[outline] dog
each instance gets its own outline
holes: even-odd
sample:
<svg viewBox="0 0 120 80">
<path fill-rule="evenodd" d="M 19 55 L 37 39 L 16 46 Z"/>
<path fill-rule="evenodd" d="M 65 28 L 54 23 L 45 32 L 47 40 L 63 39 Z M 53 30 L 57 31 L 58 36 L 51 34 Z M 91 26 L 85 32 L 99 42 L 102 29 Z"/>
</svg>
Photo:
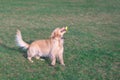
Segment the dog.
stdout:
<svg viewBox="0 0 120 80">
<path fill-rule="evenodd" d="M 48 39 L 38 40 L 34 41 L 30 44 L 29 44 L 24 41 L 23 41 L 22 37 L 21 32 L 20 30 L 17 30 L 16 37 L 16 42 L 18 46 L 23 48 L 26 49 L 27 49 L 27 58 L 30 62 L 34 63 L 33 62 L 32 58 L 35 57 L 36 59 L 40 59 L 40 57 L 49 57 L 51 61 L 51 65 L 54 66 L 56 64 L 56 60 L 57 58 L 60 62 L 60 64 L 65 66 L 63 58 L 63 56 L 64 46 L 63 48 L 64 40 L 63 36 L 66 32 L 68 30 L 64 27 L 60 28 L 57 28 L 54 30 L 53 31 L 51 34 L 50 38 Z"/>
</svg>

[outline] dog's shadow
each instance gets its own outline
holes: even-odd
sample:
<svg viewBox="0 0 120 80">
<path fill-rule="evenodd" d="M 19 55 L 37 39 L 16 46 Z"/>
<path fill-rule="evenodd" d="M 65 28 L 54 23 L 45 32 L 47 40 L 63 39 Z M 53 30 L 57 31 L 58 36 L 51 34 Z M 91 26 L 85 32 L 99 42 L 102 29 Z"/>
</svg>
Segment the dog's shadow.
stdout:
<svg viewBox="0 0 120 80">
<path fill-rule="evenodd" d="M 2 50 L 3 53 L 6 53 L 6 51 L 15 52 L 23 53 L 22 54 L 26 59 L 27 57 L 27 53 L 26 55 L 27 52 L 28 51 L 22 48 L 17 48 L 17 46 L 15 47 L 10 47 L 4 44 L 0 43 L 1 48 L 5 49 L 7 50 Z"/>
<path fill-rule="evenodd" d="M 27 58 L 27 50 L 23 48 L 18 48 L 17 46 L 15 47 L 10 47 L 4 44 L 0 43 L 0 47 L 4 49 L 3 51 L 2 49 L 2 53 L 6 53 L 6 51 L 13 52 L 18 52 L 22 54 L 24 58 Z M 45 60 L 45 63 L 46 61 L 49 65 L 49 61 L 50 62 L 48 58 L 44 57 L 40 57 Z M 29 41 L 28 43 L 30 43 Z M 31 42 L 32 42 L 32 41 L 31 40 Z"/>
</svg>

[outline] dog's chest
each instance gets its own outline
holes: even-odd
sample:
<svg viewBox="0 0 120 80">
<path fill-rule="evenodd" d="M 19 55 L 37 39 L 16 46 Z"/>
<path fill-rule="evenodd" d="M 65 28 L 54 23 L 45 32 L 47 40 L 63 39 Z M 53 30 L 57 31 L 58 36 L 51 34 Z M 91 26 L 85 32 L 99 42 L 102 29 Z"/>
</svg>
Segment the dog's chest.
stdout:
<svg viewBox="0 0 120 80">
<path fill-rule="evenodd" d="M 63 46 L 64 40 L 62 39 L 58 40 L 55 40 L 54 43 L 53 47 L 58 48 L 62 48 Z"/>
</svg>

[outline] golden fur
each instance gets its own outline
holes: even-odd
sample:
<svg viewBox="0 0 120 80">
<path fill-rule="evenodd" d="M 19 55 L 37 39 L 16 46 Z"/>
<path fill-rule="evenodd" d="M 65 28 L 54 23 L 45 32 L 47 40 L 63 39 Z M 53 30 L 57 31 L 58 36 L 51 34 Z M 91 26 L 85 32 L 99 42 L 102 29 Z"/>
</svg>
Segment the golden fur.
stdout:
<svg viewBox="0 0 120 80">
<path fill-rule="evenodd" d="M 32 61 L 32 57 L 36 57 L 34 58 L 39 59 L 41 57 L 49 57 L 51 60 L 51 65 L 55 65 L 56 61 L 56 58 L 58 58 L 61 64 L 62 65 L 66 65 L 64 64 L 63 55 L 63 49 L 64 51 L 63 43 L 64 41 L 63 36 L 65 32 L 66 34 L 66 28 L 64 27 L 62 28 L 56 28 L 52 33 L 49 39 L 43 40 L 37 40 L 33 42 L 30 44 L 27 43 L 23 41 L 22 36 L 20 30 L 17 30 L 16 37 L 16 41 L 18 45 L 19 46 L 24 48 L 27 49 L 27 58 L 30 62 L 34 62 Z"/>
</svg>

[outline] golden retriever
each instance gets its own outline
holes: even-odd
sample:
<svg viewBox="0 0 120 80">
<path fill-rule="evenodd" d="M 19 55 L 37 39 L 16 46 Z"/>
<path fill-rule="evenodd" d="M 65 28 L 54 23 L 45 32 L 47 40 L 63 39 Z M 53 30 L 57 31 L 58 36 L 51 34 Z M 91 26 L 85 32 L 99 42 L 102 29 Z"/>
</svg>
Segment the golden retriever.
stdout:
<svg viewBox="0 0 120 80">
<path fill-rule="evenodd" d="M 27 49 L 27 59 L 31 62 L 33 62 L 32 57 L 36 57 L 34 58 L 39 59 L 41 57 L 49 57 L 51 61 L 51 65 L 52 65 L 54 66 L 56 62 L 57 57 L 58 58 L 60 62 L 61 65 L 66 65 L 64 64 L 63 55 L 64 48 L 63 45 L 64 41 L 63 36 L 65 32 L 66 34 L 67 28 L 63 27 L 61 28 L 56 28 L 52 33 L 49 39 L 43 40 L 37 40 L 33 42 L 30 44 L 29 44 L 24 41 L 23 41 L 22 37 L 21 32 L 20 30 L 17 30 L 16 36 L 16 40 L 17 44 L 19 47 L 23 47 L 23 48 Z"/>
</svg>

